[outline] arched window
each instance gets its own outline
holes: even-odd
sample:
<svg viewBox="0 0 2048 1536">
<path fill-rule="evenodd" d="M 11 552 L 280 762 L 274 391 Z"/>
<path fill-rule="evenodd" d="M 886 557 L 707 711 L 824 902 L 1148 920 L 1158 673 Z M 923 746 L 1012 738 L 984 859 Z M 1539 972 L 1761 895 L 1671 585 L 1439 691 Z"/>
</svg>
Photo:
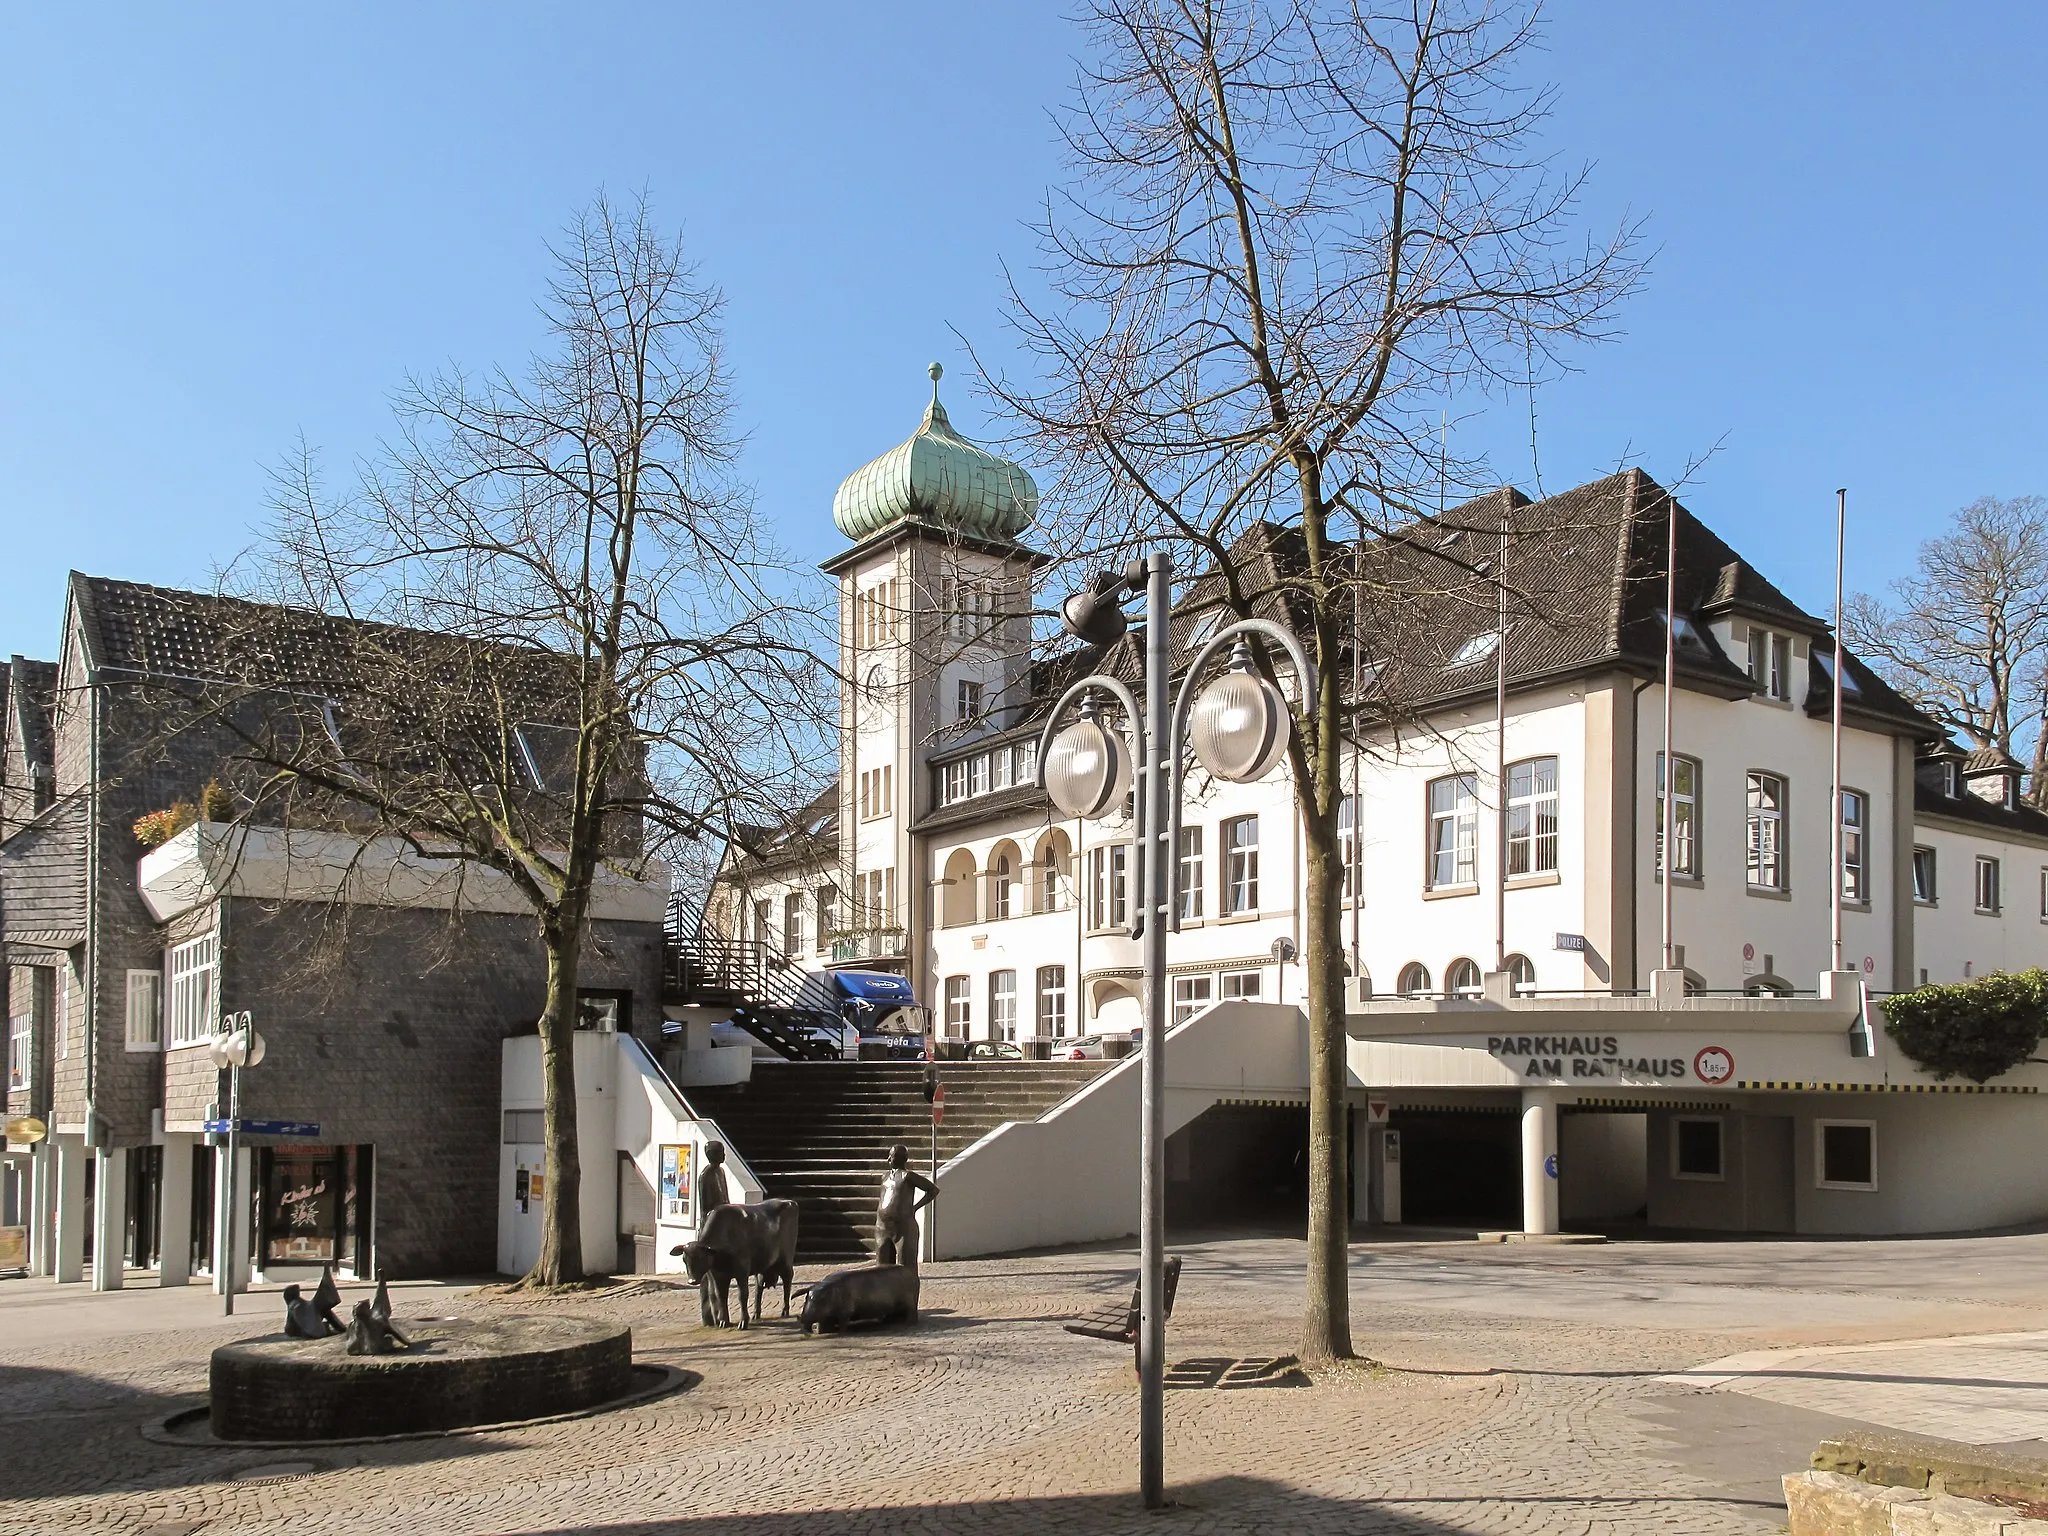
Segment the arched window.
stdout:
<svg viewBox="0 0 2048 1536">
<path fill-rule="evenodd" d="M 1037 889 L 1035 893 L 1035 910 L 1042 912 L 1064 911 L 1071 903 L 1070 868 L 1070 846 L 1064 830 L 1053 828 L 1041 841 L 1037 857 Z"/>
<path fill-rule="evenodd" d="M 1529 958 L 1520 954 L 1514 954 L 1507 957 L 1504 964 L 1512 979 L 1512 990 L 1515 995 L 1525 995 L 1534 991 L 1536 981 L 1535 967 Z"/>
<path fill-rule="evenodd" d="M 947 859 L 940 891 L 941 926 L 971 926 L 976 920 L 976 869 L 972 852 L 959 848 Z"/>
<path fill-rule="evenodd" d="M 1483 990 L 1483 978 L 1477 963 L 1467 958 L 1459 958 L 1451 963 L 1446 972 L 1444 993 L 1445 997 L 1479 997 Z"/>
<path fill-rule="evenodd" d="M 1751 977 L 1745 984 L 1744 989 L 1746 994 L 1753 996 L 1791 996 L 1793 992 L 1791 984 L 1780 978 L 1765 975 Z"/>
<path fill-rule="evenodd" d="M 1431 977 L 1428 968 L 1419 962 L 1411 962 L 1401 970 L 1398 988 L 1400 995 L 1407 997 L 1419 997 L 1429 994 L 1431 987 Z"/>
<path fill-rule="evenodd" d="M 1021 854 L 1014 844 L 1003 842 L 991 852 L 988 870 L 989 890 L 988 915 L 990 920 L 1006 919 L 1017 914 L 1018 908 L 1015 899 L 1015 890 Z"/>
</svg>

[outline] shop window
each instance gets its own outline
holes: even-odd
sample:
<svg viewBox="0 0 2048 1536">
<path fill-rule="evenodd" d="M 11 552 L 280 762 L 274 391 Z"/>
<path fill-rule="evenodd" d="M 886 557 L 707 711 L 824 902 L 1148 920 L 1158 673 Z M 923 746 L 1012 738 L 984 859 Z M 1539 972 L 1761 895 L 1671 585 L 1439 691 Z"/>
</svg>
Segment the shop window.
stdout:
<svg viewBox="0 0 2048 1536">
<path fill-rule="evenodd" d="M 1719 1182 L 1725 1178 L 1723 1156 L 1723 1121 L 1717 1117 L 1697 1117 L 1679 1116 L 1673 1120 L 1671 1170 L 1675 1179 Z"/>
<path fill-rule="evenodd" d="M 1816 1121 L 1816 1170 L 1818 1187 L 1867 1191 L 1876 1189 L 1875 1138 L 1875 1121 Z"/>
</svg>

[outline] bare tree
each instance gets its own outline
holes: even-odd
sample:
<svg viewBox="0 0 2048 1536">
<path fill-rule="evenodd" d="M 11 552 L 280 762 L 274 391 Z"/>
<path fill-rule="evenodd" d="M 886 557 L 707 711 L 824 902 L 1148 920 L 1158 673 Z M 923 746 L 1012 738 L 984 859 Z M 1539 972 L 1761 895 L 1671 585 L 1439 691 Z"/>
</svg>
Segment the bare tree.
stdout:
<svg viewBox="0 0 2048 1536">
<path fill-rule="evenodd" d="M 807 612 L 782 595 L 787 567 L 763 537 L 735 464 L 717 293 L 657 229 L 644 201 L 619 209 L 601 198 L 568 226 L 544 310 L 554 343 L 521 373 L 445 374 L 411 381 L 397 398 L 397 435 L 343 494 L 327 495 L 307 454 L 279 473 L 273 538 L 256 559 L 254 588 L 281 605 L 250 609 L 242 655 L 271 660 L 243 676 L 244 700 L 218 712 L 240 739 L 235 788 L 262 819 L 345 827 L 361 847 L 386 837 L 452 871 L 511 885 L 533 913 L 547 957 L 547 994 L 538 1024 L 546 1089 L 543 1248 L 527 1283 L 557 1285 L 582 1278 L 573 1047 L 578 969 L 604 872 L 644 879 L 675 843 L 759 820 L 796 792 L 831 700 Z"/>
<path fill-rule="evenodd" d="M 1320 686 L 1299 703 L 1290 761 L 1307 854 L 1305 951 L 1311 1036 L 1309 1266 L 1301 1355 L 1313 1359 L 1349 1356 L 1340 808 L 1344 738 L 1365 716 L 1346 688 L 1354 616 L 1382 593 L 1367 540 L 1404 529 L 1452 479 L 1478 473 L 1449 463 L 1436 433 L 1440 410 L 1459 389 L 1518 383 L 1561 363 L 1565 345 L 1595 337 L 1638 274 L 1629 230 L 1583 244 L 1569 240 L 1580 178 L 1554 175 L 1528 145 L 1549 97 L 1516 87 L 1535 34 L 1529 9 L 1479 0 L 1380 5 L 1278 0 L 1092 0 L 1082 13 L 1092 48 L 1063 128 L 1075 176 L 1044 217 L 1047 290 L 1013 280 L 1012 312 L 1046 382 L 990 384 L 1061 468 L 1060 497 L 1078 526 L 1060 534 L 1061 547 L 1093 553 L 1164 539 L 1215 573 L 1230 612 L 1288 613 L 1310 639 Z M 1442 560 L 1442 584 L 1490 607 L 1498 589 L 1476 554 Z"/>
<path fill-rule="evenodd" d="M 1858 593 L 1849 604 L 1845 623 L 1859 651 L 1888 682 L 1969 742 L 2032 762 L 2031 794 L 2039 803 L 2048 766 L 2048 733 L 2043 730 L 2044 711 L 2048 711 L 2048 499 L 2028 496 L 2010 499 L 1983 497 L 1954 513 L 1947 532 L 1920 545 L 1914 575 L 1894 581 L 1884 597 Z"/>
</svg>

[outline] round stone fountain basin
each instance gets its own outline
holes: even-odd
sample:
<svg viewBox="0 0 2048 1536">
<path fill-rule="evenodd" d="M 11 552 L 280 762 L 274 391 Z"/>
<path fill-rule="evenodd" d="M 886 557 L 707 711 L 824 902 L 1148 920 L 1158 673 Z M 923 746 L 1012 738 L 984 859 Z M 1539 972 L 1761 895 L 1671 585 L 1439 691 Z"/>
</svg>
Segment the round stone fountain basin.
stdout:
<svg viewBox="0 0 2048 1536">
<path fill-rule="evenodd" d="M 393 1320 L 414 1341 L 411 1350 L 378 1356 L 346 1355 L 344 1335 L 309 1342 L 276 1335 L 221 1346 L 213 1351 L 210 1368 L 210 1420 L 213 1436 L 226 1441 L 309 1441 L 442 1431 L 484 1424 L 513 1422 L 588 1409 L 625 1395 L 633 1389 L 630 1328 L 616 1323 L 548 1317 L 510 1316 L 429 1321 Z"/>
</svg>

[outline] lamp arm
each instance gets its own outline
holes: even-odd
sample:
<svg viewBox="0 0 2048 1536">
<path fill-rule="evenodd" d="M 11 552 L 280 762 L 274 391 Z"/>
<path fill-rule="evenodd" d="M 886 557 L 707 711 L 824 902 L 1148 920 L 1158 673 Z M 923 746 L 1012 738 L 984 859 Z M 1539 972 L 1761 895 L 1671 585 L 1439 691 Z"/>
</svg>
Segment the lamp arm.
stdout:
<svg viewBox="0 0 2048 1536">
<path fill-rule="evenodd" d="M 1134 787 L 1135 800 L 1130 843 L 1132 864 L 1128 877 L 1137 884 L 1132 888 L 1142 892 L 1145 853 L 1144 836 L 1147 776 L 1150 765 L 1150 733 L 1146 730 L 1142 712 L 1133 693 L 1123 682 L 1106 674 L 1094 674 L 1068 687 L 1049 713 L 1039 739 L 1035 777 L 1038 789 L 1045 789 L 1045 765 L 1050 746 L 1066 709 L 1076 698 L 1098 689 L 1110 694 L 1123 706 L 1131 736 L 1135 736 Z M 1134 919 L 1129 928 L 1133 939 L 1143 935 L 1143 901 L 1128 902 Z"/>
<path fill-rule="evenodd" d="M 1163 854 L 1169 861 L 1169 932 L 1180 932 L 1179 852 L 1184 798 L 1181 788 L 1185 770 L 1187 721 L 1203 671 L 1215 656 L 1243 635 L 1257 633 L 1285 650 L 1300 680 L 1304 702 L 1316 695 L 1317 673 L 1298 637 L 1291 630 L 1272 620 L 1249 617 L 1225 626 L 1202 648 L 1184 674 L 1173 708 L 1168 755 L 1171 785 L 1168 842 Z"/>
</svg>

